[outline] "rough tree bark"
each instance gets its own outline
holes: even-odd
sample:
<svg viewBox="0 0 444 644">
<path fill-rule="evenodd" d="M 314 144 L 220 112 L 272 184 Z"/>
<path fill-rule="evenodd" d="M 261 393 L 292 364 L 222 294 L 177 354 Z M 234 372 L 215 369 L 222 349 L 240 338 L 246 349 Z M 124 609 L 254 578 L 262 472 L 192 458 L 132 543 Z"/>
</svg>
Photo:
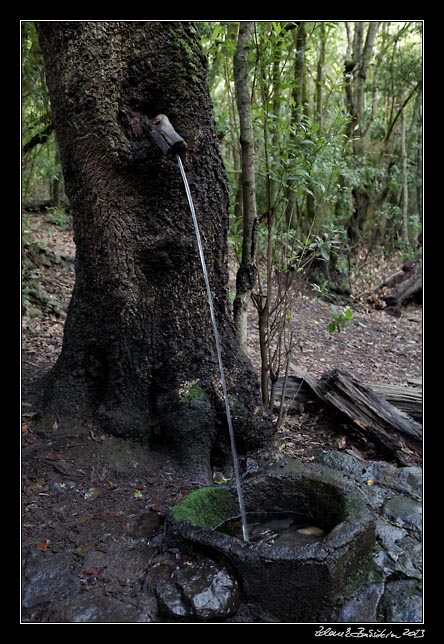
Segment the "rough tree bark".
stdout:
<svg viewBox="0 0 444 644">
<path fill-rule="evenodd" d="M 67 193 L 74 215 L 74 236 L 76 244 L 76 280 L 66 320 L 62 353 L 47 378 L 41 427 L 58 426 L 59 431 L 76 432 L 93 427 L 152 443 L 158 440 L 169 442 L 191 475 L 208 481 L 211 460 L 216 453 L 227 453 L 229 443 L 211 325 L 192 222 L 177 164 L 163 155 L 148 133 L 148 120 L 164 112 L 189 146 L 184 162 L 199 219 L 214 297 L 222 345 L 238 448 L 242 452 L 261 446 L 271 437 L 272 428 L 260 404 L 258 384 L 250 364 L 239 348 L 229 314 L 227 283 L 228 188 L 219 150 L 206 78 L 207 69 L 195 26 L 182 22 L 42 22 L 39 29 Z"/>
<path fill-rule="evenodd" d="M 325 58 L 327 34 L 324 22 L 321 22 L 319 26 L 320 35 L 319 48 L 319 55 L 317 65 L 315 91 L 315 112 L 319 125 L 320 130 L 322 131 L 324 118 L 324 106 L 323 101 L 325 78 Z"/>
<path fill-rule="evenodd" d="M 236 296 L 233 304 L 235 325 L 238 339 L 244 351 L 247 352 L 247 323 L 248 306 L 256 279 L 256 266 L 255 257 L 257 230 L 257 210 L 256 197 L 254 136 L 251 97 L 251 84 L 249 74 L 248 58 L 249 48 L 253 36 L 254 22 L 245 21 L 240 23 L 237 46 L 234 57 L 234 74 L 237 106 L 239 115 L 240 127 L 242 193 L 243 205 L 243 238 L 241 263 L 236 278 Z"/>
</svg>

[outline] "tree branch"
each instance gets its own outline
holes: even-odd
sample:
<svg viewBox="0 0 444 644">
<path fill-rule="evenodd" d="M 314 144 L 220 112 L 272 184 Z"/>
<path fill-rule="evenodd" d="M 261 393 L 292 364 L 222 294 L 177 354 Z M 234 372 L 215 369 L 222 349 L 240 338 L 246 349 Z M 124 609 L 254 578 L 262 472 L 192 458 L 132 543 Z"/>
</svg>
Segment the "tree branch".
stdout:
<svg viewBox="0 0 444 644">
<path fill-rule="evenodd" d="M 43 131 L 36 134 L 23 146 L 22 151 L 23 156 L 24 156 L 37 145 L 45 143 L 54 130 L 54 124 L 52 118 L 51 120 L 44 129 Z"/>
<path fill-rule="evenodd" d="M 421 85 L 422 80 L 418 82 L 407 97 L 403 102 L 397 112 L 392 122 L 384 139 L 384 144 L 388 141 L 391 135 L 395 125 L 398 119 L 401 115 L 404 108 L 414 95 Z"/>
</svg>

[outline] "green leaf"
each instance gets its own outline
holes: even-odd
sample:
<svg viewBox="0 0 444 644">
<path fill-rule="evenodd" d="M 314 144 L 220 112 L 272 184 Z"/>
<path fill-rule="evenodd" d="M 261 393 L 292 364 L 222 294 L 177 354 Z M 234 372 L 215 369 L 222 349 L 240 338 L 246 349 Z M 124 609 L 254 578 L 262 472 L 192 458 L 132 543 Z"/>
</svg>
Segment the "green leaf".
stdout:
<svg viewBox="0 0 444 644">
<path fill-rule="evenodd" d="M 30 411 L 22 413 L 22 416 L 25 418 L 34 418 L 38 416 L 38 413 L 35 411 Z"/>
<path fill-rule="evenodd" d="M 328 328 L 328 330 L 330 333 L 334 333 L 337 329 L 339 333 L 339 325 L 335 322 L 333 321 L 329 323 Z"/>
</svg>

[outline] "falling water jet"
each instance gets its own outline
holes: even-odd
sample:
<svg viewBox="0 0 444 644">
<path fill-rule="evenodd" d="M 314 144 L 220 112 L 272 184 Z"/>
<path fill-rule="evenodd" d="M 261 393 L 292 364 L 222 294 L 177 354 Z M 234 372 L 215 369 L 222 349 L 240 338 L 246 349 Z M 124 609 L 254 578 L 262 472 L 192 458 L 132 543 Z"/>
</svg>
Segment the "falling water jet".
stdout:
<svg viewBox="0 0 444 644">
<path fill-rule="evenodd" d="M 208 275 L 201 237 L 192 197 L 183 164 L 179 154 L 176 154 L 176 159 L 181 173 L 192 216 L 199 252 L 204 277 L 214 334 L 219 368 L 229 432 L 234 471 L 242 525 L 243 538 L 245 542 L 249 543 L 248 529 L 240 477 L 237 452 L 226 383 L 224 368 L 222 358 L 220 338 L 217 326 L 212 295 Z"/>
<path fill-rule="evenodd" d="M 212 295 L 208 275 L 201 237 L 190 188 L 180 155 L 185 153 L 187 147 L 185 141 L 174 129 L 167 116 L 159 113 L 155 118 L 149 120 L 149 129 L 151 136 L 165 155 L 176 159 L 181 173 L 193 220 L 206 289 L 215 339 L 216 349 L 228 425 L 233 463 L 244 541 L 249 543 L 248 528 L 240 478 L 237 452 L 229 402 L 224 369 L 223 365 L 220 338 L 217 326 Z"/>
</svg>

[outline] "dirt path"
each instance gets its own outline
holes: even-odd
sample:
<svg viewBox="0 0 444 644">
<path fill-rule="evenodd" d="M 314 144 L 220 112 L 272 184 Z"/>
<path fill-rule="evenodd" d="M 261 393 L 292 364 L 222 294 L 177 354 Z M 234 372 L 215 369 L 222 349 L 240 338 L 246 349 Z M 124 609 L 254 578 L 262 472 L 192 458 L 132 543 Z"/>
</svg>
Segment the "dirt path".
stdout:
<svg viewBox="0 0 444 644">
<path fill-rule="evenodd" d="M 293 324 L 295 332 L 296 344 L 292 362 L 300 368 L 319 378 L 325 371 L 335 368 L 342 369 L 351 373 L 361 382 L 405 385 L 422 378 L 422 308 L 415 305 L 406 308 L 401 318 L 393 318 L 381 311 L 365 308 L 361 305 L 351 305 L 357 319 L 356 323 L 349 324 L 339 333 L 329 334 L 328 326 L 332 319 L 331 305 L 307 295 L 299 295 L 296 301 Z M 250 354 L 258 370 L 259 366 L 257 351 L 257 333 L 252 331 L 250 341 Z"/>
</svg>

